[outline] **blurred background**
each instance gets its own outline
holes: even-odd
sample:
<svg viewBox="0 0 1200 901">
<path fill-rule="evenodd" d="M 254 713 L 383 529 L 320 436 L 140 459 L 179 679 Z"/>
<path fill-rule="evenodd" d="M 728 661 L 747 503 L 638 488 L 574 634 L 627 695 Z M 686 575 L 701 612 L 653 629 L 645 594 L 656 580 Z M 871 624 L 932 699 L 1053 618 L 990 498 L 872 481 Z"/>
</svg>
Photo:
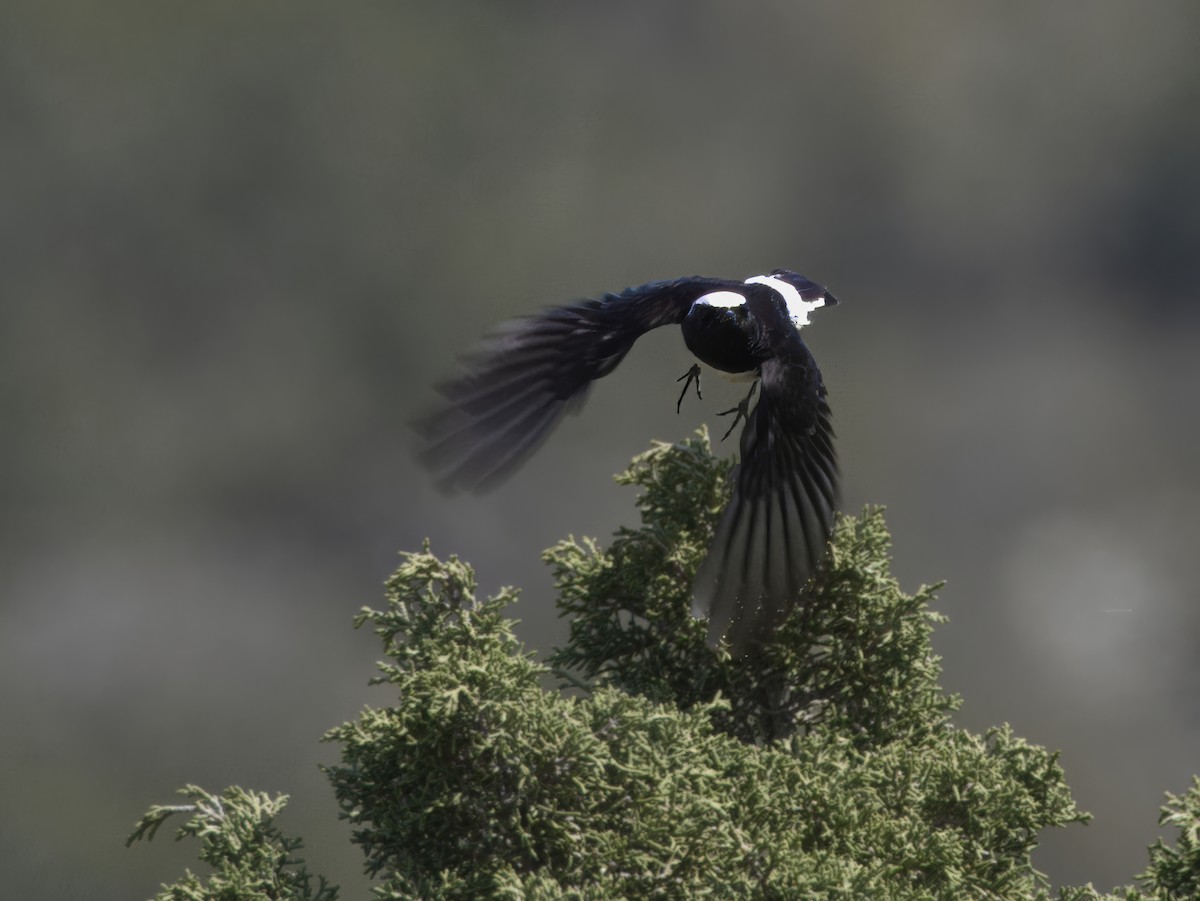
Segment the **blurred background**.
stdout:
<svg viewBox="0 0 1200 901">
<path fill-rule="evenodd" d="M 1035 860 L 1054 883 L 1123 884 L 1144 867 L 1164 790 L 1183 791 L 1200 767 L 1200 589 L 1196 579 L 1200 456 L 1200 7 L 1192 3 L 708 3 L 515 4 L 4 4 L 0 15 L 0 871 L 13 898 L 146 898 L 194 858 L 195 845 L 121 845 L 137 817 L 186 782 L 290 792 L 282 825 L 305 836 L 309 865 L 364 898 L 368 885 L 317 764 L 336 759 L 320 734 L 388 695 L 368 688 L 378 641 L 350 627 L 360 605 L 378 605 L 399 548 L 457 553 L 477 566 L 482 591 L 522 585 L 521 636 L 543 653 L 565 637 L 539 551 L 570 533 L 603 537 L 634 518 L 632 493 L 609 480 L 653 439 L 680 440 L 742 393 L 712 381 L 676 415 L 677 378 L 691 363 L 676 329 L 649 335 L 514 480 L 484 498 L 443 498 L 414 464 L 410 420 L 435 400 L 430 387 L 494 323 L 547 305 L 682 273 L 742 277 L 788 266 L 830 286 L 843 302 L 806 331 L 834 403 L 847 511 L 886 503 L 902 586 L 947 579 L 936 608 L 952 617 L 935 635 L 946 687 L 966 699 L 957 721 L 975 731 L 1009 721 L 1019 735 L 1062 751 L 1069 783 L 1094 823 L 1048 835 Z"/>
</svg>

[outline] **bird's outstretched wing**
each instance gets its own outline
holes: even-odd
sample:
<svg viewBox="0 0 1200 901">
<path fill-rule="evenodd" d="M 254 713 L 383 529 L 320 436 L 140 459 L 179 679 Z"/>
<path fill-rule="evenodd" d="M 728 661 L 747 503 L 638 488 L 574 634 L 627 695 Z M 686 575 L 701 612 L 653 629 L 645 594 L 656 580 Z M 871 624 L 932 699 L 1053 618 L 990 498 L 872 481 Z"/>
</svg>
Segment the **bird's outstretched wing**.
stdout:
<svg viewBox="0 0 1200 901">
<path fill-rule="evenodd" d="M 681 322 L 693 302 L 702 295 L 732 284 L 724 280 L 695 277 L 651 283 L 541 312 L 512 322 L 498 329 L 467 362 L 465 372 L 456 380 L 438 387 L 448 403 L 415 425 L 426 441 L 421 457 L 446 490 L 484 491 L 496 485 L 520 466 L 536 449 L 567 412 L 577 409 L 584 399 L 591 382 L 612 372 L 640 335 L 659 326 Z"/>
<path fill-rule="evenodd" d="M 832 441 L 831 415 L 818 367 L 797 331 L 781 326 L 770 330 L 780 338 L 769 359 L 762 364 L 760 399 L 745 425 L 740 442 L 740 462 L 734 473 L 734 493 L 716 528 L 710 548 L 693 584 L 695 615 L 709 617 L 709 641 L 714 644 L 727 637 L 735 653 L 745 652 L 777 625 L 813 574 L 824 552 L 832 526 L 837 496 L 838 471 Z M 786 316 L 777 303 L 768 311 L 760 299 L 751 298 L 757 316 Z"/>
</svg>

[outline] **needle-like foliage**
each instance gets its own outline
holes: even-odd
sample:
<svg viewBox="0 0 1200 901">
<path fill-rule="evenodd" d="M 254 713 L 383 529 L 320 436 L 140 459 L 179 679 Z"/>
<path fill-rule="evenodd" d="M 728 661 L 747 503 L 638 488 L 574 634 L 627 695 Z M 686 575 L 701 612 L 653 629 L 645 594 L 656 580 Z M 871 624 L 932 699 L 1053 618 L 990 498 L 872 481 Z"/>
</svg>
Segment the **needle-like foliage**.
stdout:
<svg viewBox="0 0 1200 901">
<path fill-rule="evenodd" d="M 1006 726 L 975 736 L 949 721 L 958 700 L 938 687 L 940 667 L 930 645 L 933 588 L 904 594 L 889 571 L 889 537 L 879 509 L 840 519 L 822 568 L 771 644 L 740 660 L 706 646 L 704 626 L 691 618 L 688 588 L 724 499 L 728 472 L 701 434 L 679 445 L 656 445 L 618 479 L 639 489 L 640 528 L 620 530 L 607 550 L 591 540 L 567 540 L 546 552 L 571 629 L 568 644 L 541 665 L 519 644 L 507 613 L 518 598 L 513 588 L 481 600 L 468 564 L 423 551 L 407 554 L 387 584 L 386 606 L 359 614 L 381 639 L 385 656 L 375 683 L 388 690 L 383 702 L 325 736 L 341 746 L 341 762 L 326 770 L 380 898 L 445 899 L 809 898 L 826 899 L 1050 898 L 1049 887 L 1030 861 L 1042 830 L 1087 820 L 1072 801 L 1056 754 L 1022 741 Z M 200 794 L 184 833 L 202 838 L 202 855 L 225 878 L 227 863 L 242 860 L 247 876 L 291 873 L 293 844 L 274 829 L 265 800 L 233 788 L 223 796 L 223 810 L 246 808 L 250 817 L 211 816 L 213 796 Z M 1194 898 L 1199 871 L 1200 786 L 1169 803 L 1163 818 L 1182 832 L 1176 847 L 1154 845 L 1144 895 L 1131 888 L 1103 897 L 1089 887 L 1061 890 L 1062 900 Z M 314 895 L 306 876 L 275 888 L 237 891 L 190 875 L 159 898 L 333 898 L 323 883 Z M 154 808 L 133 837 L 148 837 L 175 808 Z M 569 690 L 545 690 L 554 674 Z"/>
<path fill-rule="evenodd" d="M 730 702 L 729 712 L 718 717 L 718 728 L 745 741 L 765 742 L 824 724 L 850 736 L 863 748 L 941 726 L 959 701 L 938 688 L 939 665 L 930 647 L 931 626 L 943 618 L 927 609 L 937 585 L 905 595 L 889 571 L 890 538 L 880 509 L 868 509 L 859 517 L 838 517 L 829 553 L 804 599 L 785 620 L 772 640 L 747 659 L 712 652 L 705 642 L 705 626 L 690 615 L 690 579 L 703 556 L 717 518 L 727 499 L 728 463 L 713 457 L 704 431 L 677 445 L 659 444 L 637 458 L 616 481 L 641 488 L 637 503 L 643 522 L 638 529 L 621 528 L 606 551 L 591 541 L 565 540 L 544 554 L 558 582 L 560 611 L 570 619 L 570 642 L 550 660 L 567 681 L 609 686 L 687 708 L 720 694 Z"/>
<path fill-rule="evenodd" d="M 191 784 L 178 792 L 190 799 L 190 803 L 178 805 L 155 805 L 144 815 L 126 841 L 127 846 L 138 840 L 152 840 L 166 819 L 183 814 L 189 818 L 176 831 L 176 841 L 195 837 L 201 841 L 200 859 L 212 870 L 207 880 L 189 870 L 179 882 L 162 888 L 155 901 L 266 901 L 270 899 L 289 899 L 293 901 L 336 901 L 337 889 L 318 876 L 315 882 L 296 853 L 303 846 L 302 840 L 282 834 L 273 820 L 288 802 L 286 794 L 273 797 L 232 786 L 217 796 Z"/>
</svg>

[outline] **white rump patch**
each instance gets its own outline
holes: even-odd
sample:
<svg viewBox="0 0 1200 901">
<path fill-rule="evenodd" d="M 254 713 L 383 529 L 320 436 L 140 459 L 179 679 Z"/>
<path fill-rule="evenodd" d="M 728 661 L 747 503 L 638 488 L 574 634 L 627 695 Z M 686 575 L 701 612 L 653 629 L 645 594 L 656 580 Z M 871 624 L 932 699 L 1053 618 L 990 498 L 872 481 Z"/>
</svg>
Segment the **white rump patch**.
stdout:
<svg viewBox="0 0 1200 901">
<path fill-rule="evenodd" d="M 790 317 L 797 328 L 809 324 L 808 314 L 814 310 L 825 306 L 824 296 L 812 301 L 805 301 L 795 287 L 775 276 L 762 275 L 746 279 L 745 284 L 764 284 L 775 290 L 784 300 L 788 309 Z"/>
<path fill-rule="evenodd" d="M 697 298 L 696 302 L 718 307 L 732 308 L 745 304 L 745 297 L 737 292 L 727 291 L 716 291 Z"/>
</svg>

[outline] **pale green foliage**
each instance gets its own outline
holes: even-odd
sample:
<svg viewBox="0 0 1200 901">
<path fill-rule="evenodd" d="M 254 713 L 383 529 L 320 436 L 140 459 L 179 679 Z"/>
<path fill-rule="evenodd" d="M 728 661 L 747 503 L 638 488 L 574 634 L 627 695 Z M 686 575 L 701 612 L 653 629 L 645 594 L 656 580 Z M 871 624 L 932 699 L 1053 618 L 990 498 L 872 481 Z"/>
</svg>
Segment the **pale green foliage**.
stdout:
<svg viewBox="0 0 1200 901">
<path fill-rule="evenodd" d="M 142 839 L 151 840 L 167 819 L 178 814 L 191 815 L 176 832 L 176 839 L 197 838 L 201 841 L 200 859 L 211 867 L 212 872 L 206 882 L 189 870 L 177 884 L 164 887 L 155 897 L 159 901 L 254 901 L 272 899 L 294 899 L 298 901 L 335 901 L 338 891 L 319 876 L 315 888 L 302 860 L 293 855 L 302 847 L 301 839 L 285 836 L 274 824 L 274 818 L 287 803 L 287 795 L 270 796 L 233 787 L 216 796 L 198 787 L 189 785 L 179 791 L 193 801 L 183 805 L 155 805 L 139 822 L 125 844 Z"/>
<path fill-rule="evenodd" d="M 1150 888 L 1158 892 L 1161 897 L 1173 899 L 1200 899 L 1200 777 L 1193 777 L 1193 785 L 1182 797 L 1167 793 L 1168 802 L 1162 807 L 1159 825 L 1170 824 L 1180 831 L 1174 848 L 1165 845 L 1160 837 L 1150 849 L 1150 867 L 1138 877 Z"/>
<path fill-rule="evenodd" d="M 342 747 L 341 763 L 326 770 L 382 898 L 463 899 L 785 898 L 860 899 L 994 898 L 1049 899 L 1048 887 L 1029 861 L 1041 830 L 1086 820 L 1070 798 L 1056 754 L 1020 740 L 1006 726 L 977 737 L 948 721 L 957 702 L 938 688 L 939 664 L 930 647 L 932 588 L 906 596 L 888 572 L 889 537 L 879 509 L 838 520 L 828 556 L 803 602 L 784 622 L 773 645 L 740 661 L 706 647 L 704 628 L 690 616 L 688 587 L 725 497 L 728 471 L 701 434 L 687 443 L 655 446 L 618 479 L 640 489 L 641 528 L 621 530 L 607 551 L 591 541 L 566 541 L 546 552 L 571 626 L 570 641 L 544 667 L 522 649 L 505 614 L 518 597 L 512 588 L 479 600 L 471 567 L 456 558 L 407 553 L 387 585 L 386 609 L 364 609 L 356 623 L 371 623 L 387 655 L 374 682 L 389 688 L 390 698 L 325 736 Z M 191 788 L 194 816 L 180 833 L 202 837 L 202 857 L 218 870 L 206 888 L 191 873 L 159 898 L 333 898 L 333 893 L 313 895 L 289 856 L 297 846 L 270 823 L 281 802 L 231 789 L 218 800 Z M 1162 819 L 1183 833 L 1175 848 L 1155 844 L 1141 893 L 1131 888 L 1103 897 L 1089 887 L 1061 890 L 1062 901 L 1194 898 L 1199 869 L 1200 787 L 1170 801 Z M 175 808 L 153 808 L 132 837 L 148 837 Z M 543 688 L 551 672 L 577 690 L 564 693 Z M 270 890 L 257 888 L 270 875 L 294 878 Z"/>
<path fill-rule="evenodd" d="M 724 497 L 725 471 L 702 436 L 679 446 L 660 445 L 638 459 L 621 480 L 641 487 L 642 528 L 622 531 L 608 553 L 589 543 L 564 542 L 548 553 L 572 627 L 571 641 L 553 662 L 577 671 L 572 683 L 590 689 L 580 698 L 545 692 L 539 685 L 546 670 L 522 653 L 502 612 L 514 599 L 511 590 L 485 602 L 474 599 L 474 574 L 456 558 L 441 562 L 427 552 L 407 556 L 388 586 L 388 609 L 367 612 L 390 657 L 379 680 L 395 686 L 396 701 L 328 734 L 343 745 L 343 764 L 329 771 L 343 808 L 387 897 L 476 898 L 542 892 L 548 897 L 797 897 L 897 898 L 988 894 L 1031 895 L 1040 882 L 1028 859 L 1040 829 L 1085 819 L 1070 800 L 1055 756 L 997 729 L 983 739 L 953 728 L 946 718 L 954 703 L 937 688 L 938 665 L 929 645 L 928 590 L 906 597 L 888 573 L 888 536 L 879 510 L 839 521 L 829 558 L 807 603 L 784 624 L 775 644 L 753 660 L 712 653 L 689 610 L 688 586 Z"/>
<path fill-rule="evenodd" d="M 745 661 L 714 653 L 705 644 L 705 626 L 690 614 L 690 584 L 728 494 L 727 463 L 714 457 L 705 432 L 678 445 L 659 444 L 640 456 L 616 480 L 642 488 L 637 502 L 644 524 L 638 529 L 620 529 L 607 552 L 590 541 L 565 540 L 544 554 L 557 579 L 562 613 L 570 618 L 571 641 L 550 660 L 569 679 L 611 686 L 688 708 L 719 693 L 730 701 L 731 712 L 718 718 L 719 728 L 747 741 L 766 742 L 821 723 L 838 729 L 866 746 L 939 726 L 957 705 L 957 698 L 943 695 L 936 682 L 940 668 L 930 646 L 931 626 L 942 619 L 926 607 L 938 585 L 907 597 L 887 569 L 890 539 L 880 510 L 867 510 L 860 518 L 838 517 L 828 557 L 806 598 L 784 621 L 774 641 Z"/>
<path fill-rule="evenodd" d="M 1200 777 L 1193 777 L 1193 784 L 1182 797 L 1167 792 L 1167 803 L 1161 807 L 1159 825 L 1173 825 L 1179 832 L 1174 848 L 1166 845 L 1160 837 L 1150 848 L 1150 865 L 1137 878 L 1143 883 L 1144 891 L 1129 887 L 1118 890 L 1110 895 L 1101 895 L 1090 887 L 1062 891 L 1060 901 L 1194 901 L 1200 897 Z"/>
</svg>

